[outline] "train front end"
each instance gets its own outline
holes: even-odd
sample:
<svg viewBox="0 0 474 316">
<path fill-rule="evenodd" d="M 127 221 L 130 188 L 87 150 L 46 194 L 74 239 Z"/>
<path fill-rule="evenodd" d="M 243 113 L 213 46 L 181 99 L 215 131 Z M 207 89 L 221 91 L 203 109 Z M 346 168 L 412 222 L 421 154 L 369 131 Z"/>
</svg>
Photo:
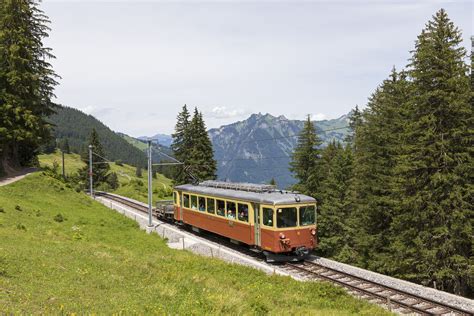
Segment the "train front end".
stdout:
<svg viewBox="0 0 474 316">
<path fill-rule="evenodd" d="M 310 203 L 299 203 L 291 205 L 262 205 L 261 247 L 266 257 L 268 262 L 283 262 L 304 260 L 317 245 L 316 205 L 315 201 Z"/>
</svg>

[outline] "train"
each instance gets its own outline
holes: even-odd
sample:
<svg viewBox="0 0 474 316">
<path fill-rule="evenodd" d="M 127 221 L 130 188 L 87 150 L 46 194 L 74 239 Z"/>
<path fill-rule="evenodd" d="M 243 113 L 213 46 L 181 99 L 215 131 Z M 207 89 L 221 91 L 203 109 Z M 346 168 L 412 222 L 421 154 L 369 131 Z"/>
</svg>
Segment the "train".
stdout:
<svg viewBox="0 0 474 316">
<path fill-rule="evenodd" d="M 317 245 L 317 204 L 315 198 L 295 192 L 277 189 L 271 185 L 244 183 L 235 183 L 210 180 L 194 184 L 187 184 L 175 186 L 173 193 L 173 200 L 167 203 L 157 205 L 157 214 L 158 218 L 171 220 L 179 224 L 191 226 L 195 231 L 204 230 L 228 238 L 233 242 L 248 245 L 251 249 L 264 253 L 267 262 L 287 262 L 304 260 Z"/>
</svg>

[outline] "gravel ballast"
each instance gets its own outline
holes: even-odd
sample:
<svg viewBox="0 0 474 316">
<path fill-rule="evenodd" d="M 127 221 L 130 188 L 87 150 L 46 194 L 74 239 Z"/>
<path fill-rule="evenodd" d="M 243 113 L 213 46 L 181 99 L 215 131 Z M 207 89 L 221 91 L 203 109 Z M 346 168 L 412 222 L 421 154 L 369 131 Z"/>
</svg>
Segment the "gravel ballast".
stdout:
<svg viewBox="0 0 474 316">
<path fill-rule="evenodd" d="M 463 297 L 417 284 L 377 273 L 328 259 L 315 256 L 311 256 L 308 260 L 312 261 L 320 265 L 353 275 L 371 281 L 403 291 L 445 304 L 460 308 L 464 310 L 469 311 L 474 315 L 474 300 Z"/>
</svg>

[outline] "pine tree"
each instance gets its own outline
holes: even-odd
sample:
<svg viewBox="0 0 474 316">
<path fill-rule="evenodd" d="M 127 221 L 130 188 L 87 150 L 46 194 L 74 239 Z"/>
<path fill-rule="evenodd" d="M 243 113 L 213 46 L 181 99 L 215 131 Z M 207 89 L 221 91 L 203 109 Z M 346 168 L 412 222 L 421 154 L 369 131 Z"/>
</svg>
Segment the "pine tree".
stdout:
<svg viewBox="0 0 474 316">
<path fill-rule="evenodd" d="M 472 93 L 466 62 L 466 52 L 462 45 L 461 32 L 449 19 L 445 11 L 441 8 L 426 25 L 416 42 L 408 72 L 413 82 L 413 93 L 407 108 L 407 116 L 397 173 L 402 180 L 399 187 L 402 198 L 399 212 L 394 219 L 393 230 L 395 234 L 392 250 L 393 254 L 392 262 L 396 262 L 395 272 L 398 276 L 459 294 L 472 294 L 474 287 L 474 275 L 472 226 L 474 216 L 472 204 L 473 147 L 473 118 Z"/>
<path fill-rule="evenodd" d="M 107 182 L 111 189 L 114 190 L 118 188 L 119 186 L 118 176 L 117 176 L 116 172 L 112 172 L 108 175 L 107 180 Z"/>
<path fill-rule="evenodd" d="M 340 259 L 351 262 L 353 261 L 353 254 L 348 255 L 352 246 L 351 239 L 352 235 L 348 225 L 349 211 L 349 200 L 347 197 L 348 188 L 352 174 L 352 149 L 348 146 L 344 147 L 338 142 L 333 141 L 327 147 L 322 150 L 321 166 L 322 178 L 321 185 L 319 189 L 318 220 L 318 237 L 320 241 L 318 251 L 322 256 Z"/>
<path fill-rule="evenodd" d="M 403 128 L 403 114 L 409 91 L 409 84 L 404 73 L 398 74 L 394 68 L 389 76 L 376 90 L 369 100 L 366 110 L 362 113 L 361 122 L 356 123 L 357 128 L 354 141 L 354 151 L 355 161 L 353 185 L 354 194 L 352 202 L 355 228 L 358 236 L 356 248 L 365 267 L 373 270 L 386 273 L 390 240 L 389 232 L 394 214 L 394 210 L 399 201 L 394 189 L 396 180 L 394 170 L 401 143 L 399 137 Z"/>
<path fill-rule="evenodd" d="M 104 151 L 98 135 L 95 129 L 93 129 L 90 135 L 89 144 L 92 145 L 93 157 L 93 183 L 94 187 L 107 182 L 108 173 L 110 169 L 109 165 L 106 161 Z M 87 165 L 79 171 L 80 178 L 83 179 L 87 189 L 89 186 L 89 155 L 88 151 L 84 151 L 81 155 L 81 160 Z"/>
<path fill-rule="evenodd" d="M 217 164 L 214 158 L 213 148 L 201 113 L 195 108 L 194 114 L 189 127 L 189 131 L 191 146 L 186 161 L 186 165 L 193 176 L 200 180 L 211 180 L 216 178 Z"/>
<path fill-rule="evenodd" d="M 269 182 L 270 185 L 277 186 L 277 184 L 275 178 L 274 179 L 273 176 Z"/>
<path fill-rule="evenodd" d="M 320 156 L 320 151 L 319 147 L 322 143 L 318 136 L 317 136 L 315 127 L 311 121 L 309 114 L 302 130 L 298 136 L 298 141 L 292 156 L 292 159 L 290 163 L 290 171 L 293 172 L 298 182 L 294 187 L 295 189 L 304 193 L 312 195 L 316 194 L 320 180 L 320 168 L 319 164 Z"/>
<path fill-rule="evenodd" d="M 50 49 L 43 46 L 42 40 L 48 36 L 48 19 L 38 7 L 37 2 L 33 0 L 5 0 L 0 3 L 0 158 L 0 164 L 12 166 L 24 165 L 32 162 L 35 158 L 41 144 L 45 144 L 49 140 L 50 127 L 45 118 L 53 112 L 54 105 L 51 100 L 54 96 L 53 92 L 57 77 L 47 60 L 53 58 Z"/>
<path fill-rule="evenodd" d="M 353 144 L 355 143 L 355 137 L 357 128 L 362 125 L 362 113 L 359 109 L 358 105 L 356 105 L 356 106 L 351 112 L 349 116 L 349 134 L 346 136 L 345 141 L 346 143 Z"/>
<path fill-rule="evenodd" d="M 191 147 L 191 141 L 189 132 L 190 130 L 190 115 L 186 105 L 186 103 L 177 117 L 177 121 L 175 127 L 175 132 L 172 134 L 173 142 L 171 146 L 175 158 L 181 162 L 186 163 L 188 159 L 189 151 Z M 174 171 L 173 179 L 175 184 L 183 184 L 189 182 L 189 177 L 184 170 L 184 166 L 177 166 Z"/>
<path fill-rule="evenodd" d="M 136 177 L 141 178 L 142 178 L 142 170 L 140 166 L 137 166 L 136 169 L 135 173 Z"/>
</svg>

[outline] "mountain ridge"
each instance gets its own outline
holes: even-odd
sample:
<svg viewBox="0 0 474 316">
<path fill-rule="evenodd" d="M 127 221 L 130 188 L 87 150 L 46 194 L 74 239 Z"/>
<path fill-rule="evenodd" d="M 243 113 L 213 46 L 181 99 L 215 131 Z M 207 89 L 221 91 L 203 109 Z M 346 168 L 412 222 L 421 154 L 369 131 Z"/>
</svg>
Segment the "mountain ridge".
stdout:
<svg viewBox="0 0 474 316">
<path fill-rule="evenodd" d="M 267 183 L 274 177 L 280 187 L 285 188 L 296 182 L 288 168 L 292 154 L 297 142 L 297 137 L 304 124 L 304 120 L 296 120 L 288 119 L 283 115 L 275 116 L 271 114 L 253 113 L 246 119 L 208 130 L 214 151 L 214 157 L 218 162 L 218 178 L 222 180 Z M 335 140 L 343 142 L 349 133 L 348 125 L 350 112 L 335 119 L 313 121 L 318 135 L 323 142 L 322 147 L 326 146 L 330 141 Z M 141 139 L 151 139 L 155 142 L 161 143 L 156 139 L 152 139 L 157 135 L 168 136 L 171 140 L 171 136 L 159 133 L 151 137 L 141 137 Z"/>
</svg>

